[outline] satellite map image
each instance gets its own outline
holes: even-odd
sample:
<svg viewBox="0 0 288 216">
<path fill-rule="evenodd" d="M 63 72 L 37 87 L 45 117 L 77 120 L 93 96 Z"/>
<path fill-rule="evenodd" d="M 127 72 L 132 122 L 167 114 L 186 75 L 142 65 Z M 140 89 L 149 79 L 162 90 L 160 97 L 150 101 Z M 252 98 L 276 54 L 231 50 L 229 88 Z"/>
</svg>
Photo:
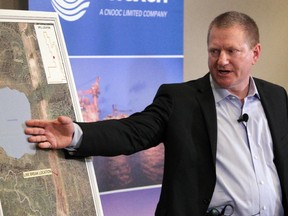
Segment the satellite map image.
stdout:
<svg viewBox="0 0 288 216">
<path fill-rule="evenodd" d="M 23 132 L 25 120 L 32 118 L 53 119 L 60 115 L 66 115 L 76 119 L 75 112 L 66 71 L 63 65 L 63 56 L 58 44 L 53 23 L 9 22 L 0 20 L 0 97 L 1 104 L 0 109 L 0 215 L 11 216 L 19 215 L 23 216 L 28 215 L 32 216 L 37 215 L 49 216 L 54 215 L 98 215 L 95 206 L 95 195 L 91 186 L 90 174 L 85 159 L 73 160 L 65 159 L 64 152 L 55 150 L 47 151 L 38 149 L 32 144 L 28 143 Z"/>
</svg>

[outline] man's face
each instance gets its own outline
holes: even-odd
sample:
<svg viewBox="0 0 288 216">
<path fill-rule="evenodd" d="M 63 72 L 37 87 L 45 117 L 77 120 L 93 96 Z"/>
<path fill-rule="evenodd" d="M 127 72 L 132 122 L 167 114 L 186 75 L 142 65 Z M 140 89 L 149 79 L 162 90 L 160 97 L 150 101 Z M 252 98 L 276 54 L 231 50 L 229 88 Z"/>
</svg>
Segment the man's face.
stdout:
<svg viewBox="0 0 288 216">
<path fill-rule="evenodd" d="M 208 66 L 213 79 L 220 87 L 225 88 L 231 92 L 239 96 L 245 92 L 245 90 L 247 94 L 248 89 L 249 79 L 251 72 L 252 67 L 257 61 L 259 57 L 261 49 L 260 44 L 258 44 L 252 48 L 249 45 L 244 32 L 240 26 L 234 26 L 229 28 L 220 28 L 212 27 L 208 41 Z"/>
</svg>

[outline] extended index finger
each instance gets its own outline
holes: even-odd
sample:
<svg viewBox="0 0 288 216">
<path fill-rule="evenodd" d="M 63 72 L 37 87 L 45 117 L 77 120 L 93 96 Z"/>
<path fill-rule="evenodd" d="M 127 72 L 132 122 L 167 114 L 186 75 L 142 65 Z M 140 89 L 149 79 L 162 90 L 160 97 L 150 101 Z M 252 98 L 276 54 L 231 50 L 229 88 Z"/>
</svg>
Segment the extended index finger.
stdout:
<svg viewBox="0 0 288 216">
<path fill-rule="evenodd" d="M 47 120 L 33 119 L 32 120 L 28 120 L 25 122 L 26 126 L 31 127 L 40 127 L 44 128 L 47 124 Z"/>
</svg>

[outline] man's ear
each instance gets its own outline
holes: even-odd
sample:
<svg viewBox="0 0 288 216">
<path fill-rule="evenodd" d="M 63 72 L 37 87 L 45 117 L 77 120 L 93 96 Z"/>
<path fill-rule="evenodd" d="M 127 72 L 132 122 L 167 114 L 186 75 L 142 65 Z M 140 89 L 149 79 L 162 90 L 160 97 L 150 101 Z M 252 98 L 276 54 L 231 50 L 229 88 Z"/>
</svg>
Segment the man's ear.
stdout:
<svg viewBox="0 0 288 216">
<path fill-rule="evenodd" d="M 255 45 L 253 49 L 252 47 L 253 54 L 253 58 L 252 65 L 255 65 L 260 57 L 261 49 L 262 48 L 260 43 L 259 43 Z"/>
</svg>

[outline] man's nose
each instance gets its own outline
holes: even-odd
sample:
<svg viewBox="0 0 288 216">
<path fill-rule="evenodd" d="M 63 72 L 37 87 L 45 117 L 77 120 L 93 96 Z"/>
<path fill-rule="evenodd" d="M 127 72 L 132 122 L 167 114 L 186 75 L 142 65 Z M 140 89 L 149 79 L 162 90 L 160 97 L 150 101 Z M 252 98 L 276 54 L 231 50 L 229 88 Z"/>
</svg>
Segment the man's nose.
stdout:
<svg viewBox="0 0 288 216">
<path fill-rule="evenodd" d="M 229 62 L 229 55 L 226 55 L 228 54 L 224 51 L 221 51 L 218 57 L 218 62 L 217 60 L 218 65 L 223 66 L 227 65 Z"/>
</svg>

